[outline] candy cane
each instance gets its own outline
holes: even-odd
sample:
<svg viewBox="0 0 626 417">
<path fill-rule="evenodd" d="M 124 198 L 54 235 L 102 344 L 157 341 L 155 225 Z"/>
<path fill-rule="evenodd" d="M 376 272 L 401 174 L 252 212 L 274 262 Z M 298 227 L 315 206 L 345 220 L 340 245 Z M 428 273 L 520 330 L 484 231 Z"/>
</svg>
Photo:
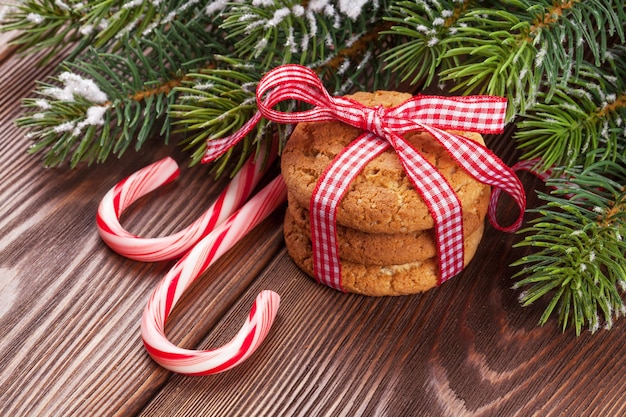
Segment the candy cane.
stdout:
<svg viewBox="0 0 626 417">
<path fill-rule="evenodd" d="M 205 375 L 225 371 L 239 364 L 252 354 L 267 335 L 277 313 L 280 297 L 275 292 L 263 291 L 258 295 L 243 326 L 234 338 L 228 344 L 213 350 L 191 350 L 178 347 L 168 340 L 164 330 L 167 319 L 185 290 L 221 256 L 286 200 L 286 187 L 280 175 L 269 184 L 241 208 L 197 243 L 167 274 L 154 291 L 144 311 L 141 326 L 142 337 L 147 350 L 153 359 L 162 366 L 172 371 L 190 375 Z"/>
<path fill-rule="evenodd" d="M 121 255 L 138 261 L 151 262 L 179 258 L 197 242 L 232 214 L 249 196 L 277 154 L 272 150 L 269 156 L 263 147 L 256 157 L 250 157 L 210 207 L 195 221 L 183 230 L 169 236 L 153 238 L 142 238 L 132 234 L 122 227 L 119 220 L 123 211 L 141 197 L 157 188 L 170 182 L 179 176 L 179 167 L 172 158 L 167 157 L 136 172 L 114 186 L 102 199 L 97 212 L 97 225 L 100 236 L 110 248 Z"/>
</svg>

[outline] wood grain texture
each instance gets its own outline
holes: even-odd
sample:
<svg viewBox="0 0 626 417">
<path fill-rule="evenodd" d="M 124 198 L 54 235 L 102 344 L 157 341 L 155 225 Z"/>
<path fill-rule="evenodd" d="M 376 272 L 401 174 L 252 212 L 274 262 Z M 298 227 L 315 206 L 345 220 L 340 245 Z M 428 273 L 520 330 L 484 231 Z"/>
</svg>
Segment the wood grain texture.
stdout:
<svg viewBox="0 0 626 417">
<path fill-rule="evenodd" d="M 94 212 L 103 194 L 121 178 L 168 154 L 183 162 L 186 157 L 173 146 L 154 145 L 93 167 L 44 169 L 37 158 L 26 154 L 29 142 L 12 121 L 19 115 L 19 100 L 29 94 L 34 82 L 52 72 L 54 66 L 36 67 L 34 57 L 19 59 L 11 55 L 0 67 L 0 117 L 0 416 L 38 415 L 255 416 L 626 416 L 624 373 L 626 369 L 624 321 L 618 321 L 612 330 L 576 337 L 570 332 L 562 334 L 553 321 L 541 328 L 536 325 L 544 305 L 520 308 L 510 277 L 513 271 L 508 265 L 523 253 L 511 245 L 520 238 L 488 228 L 476 257 L 461 275 L 426 294 L 407 297 L 372 298 L 340 293 L 315 283 L 295 267 L 285 252 L 282 239 L 282 210 L 270 217 L 212 267 L 182 299 L 167 326 L 168 335 L 180 346 L 206 348 L 219 345 L 233 337 L 258 291 L 271 288 L 282 296 L 278 319 L 263 346 L 247 362 L 229 372 L 207 377 L 185 377 L 162 370 L 145 353 L 139 334 L 139 320 L 150 293 L 174 262 L 144 264 L 119 258 L 98 239 Z M 179 180 L 143 198 L 126 212 L 122 222 L 133 232 L 147 237 L 170 233 L 194 220 L 218 194 L 225 180 L 214 182 L 207 167 L 183 168 Z M 511 163 L 516 152 L 509 132 L 499 138 L 488 138 L 489 147 Z M 513 203 L 505 199 L 499 209 L 503 224 L 517 217 Z M 524 173 L 529 191 L 541 185 Z M 537 203 L 531 191 L 530 205 Z"/>
</svg>

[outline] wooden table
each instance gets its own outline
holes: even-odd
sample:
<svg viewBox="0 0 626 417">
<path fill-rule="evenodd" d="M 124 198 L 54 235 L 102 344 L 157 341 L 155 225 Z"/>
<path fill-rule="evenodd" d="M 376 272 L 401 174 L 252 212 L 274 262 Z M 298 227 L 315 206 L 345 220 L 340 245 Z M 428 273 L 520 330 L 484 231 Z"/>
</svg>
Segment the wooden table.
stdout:
<svg viewBox="0 0 626 417">
<path fill-rule="evenodd" d="M 511 245 L 521 238 L 488 228 L 475 259 L 462 274 L 441 287 L 421 295 L 392 298 L 372 298 L 339 293 L 309 280 L 291 261 L 283 248 L 282 225 L 283 207 L 216 263 L 182 300 L 166 329 L 171 340 L 187 348 L 209 348 L 227 342 L 242 322 L 254 297 L 262 289 L 272 289 L 283 296 L 278 318 L 263 346 L 247 362 L 229 372 L 207 377 L 185 377 L 163 370 L 147 356 L 140 338 L 140 316 L 151 292 L 174 262 L 147 264 L 124 259 L 110 250 L 98 237 L 94 220 L 98 203 L 107 190 L 123 177 L 168 154 L 186 166 L 187 157 L 174 146 L 153 145 L 93 167 L 43 169 L 38 157 L 26 155 L 30 140 L 13 123 L 20 114 L 20 99 L 30 94 L 35 83 L 53 72 L 53 66 L 37 67 L 33 57 L 18 58 L 3 42 L 0 69 L 0 416 L 76 415 L 217 416 L 508 416 L 520 415 L 609 416 L 626 415 L 625 320 L 618 321 L 612 330 L 577 337 L 570 331 L 563 334 L 554 321 L 541 328 L 536 325 L 545 304 L 524 308 L 519 305 L 508 265 L 523 254 Z M 137 202 L 122 219 L 130 231 L 143 236 L 169 234 L 192 221 L 208 206 L 226 182 L 213 180 L 206 166 L 183 170 L 180 180 Z M 515 158 L 514 143 L 505 136 L 488 140 L 490 148 L 511 164 Z M 512 202 L 499 207 L 503 219 L 516 216 Z M 529 176 L 522 177 L 530 190 L 540 185 Z M 533 191 L 529 192 L 530 205 L 538 204 Z"/>
</svg>

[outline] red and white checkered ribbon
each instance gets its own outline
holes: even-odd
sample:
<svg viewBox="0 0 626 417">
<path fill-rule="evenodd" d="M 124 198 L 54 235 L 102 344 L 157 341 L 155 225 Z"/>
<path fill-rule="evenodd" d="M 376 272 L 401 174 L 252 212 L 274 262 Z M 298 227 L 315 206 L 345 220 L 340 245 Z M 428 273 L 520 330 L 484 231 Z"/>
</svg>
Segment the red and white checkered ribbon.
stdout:
<svg viewBox="0 0 626 417">
<path fill-rule="evenodd" d="M 504 231 L 514 231 L 521 225 L 526 202 L 523 186 L 513 171 L 488 149 L 465 137 L 451 133 L 446 130 L 474 131 L 486 134 L 502 132 L 506 108 L 506 100 L 500 97 L 484 96 L 455 97 L 417 96 L 398 106 L 390 108 L 369 108 L 347 97 L 333 97 L 325 89 L 320 79 L 311 69 L 298 65 L 283 65 L 269 72 L 260 81 L 256 92 L 259 112 L 237 132 L 229 137 L 208 141 L 204 162 L 217 158 L 249 133 L 262 117 L 280 123 L 338 121 L 363 129 L 363 133 L 338 154 L 316 184 L 310 204 L 313 257 L 316 278 L 322 283 L 341 290 L 341 270 L 336 239 L 336 209 L 347 187 L 367 163 L 389 147 L 393 147 L 414 187 L 426 203 L 435 223 L 441 284 L 461 271 L 464 263 L 462 209 L 456 193 L 447 181 L 402 135 L 412 131 L 425 131 L 431 134 L 468 173 L 479 181 L 505 191 L 514 198 L 521 212 L 515 223 L 507 227 L 500 226 L 495 218 L 495 210 L 489 214 L 493 226 Z M 314 106 L 309 110 L 286 113 L 272 108 L 284 100 L 298 100 Z"/>
</svg>

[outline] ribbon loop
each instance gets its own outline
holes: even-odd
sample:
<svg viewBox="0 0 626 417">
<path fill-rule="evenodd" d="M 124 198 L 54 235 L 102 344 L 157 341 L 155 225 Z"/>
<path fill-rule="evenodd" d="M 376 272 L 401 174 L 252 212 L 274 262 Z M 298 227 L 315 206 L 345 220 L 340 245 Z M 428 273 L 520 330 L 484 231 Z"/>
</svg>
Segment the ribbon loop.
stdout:
<svg viewBox="0 0 626 417">
<path fill-rule="evenodd" d="M 280 123 L 297 123 L 311 121 L 334 120 L 339 116 L 332 111 L 338 107 L 334 99 L 325 89 L 313 71 L 309 69 L 303 70 L 301 66 L 286 65 L 280 68 L 284 69 L 277 73 L 271 72 L 261 79 L 257 88 L 257 106 L 261 114 L 268 119 Z M 272 109 L 279 103 L 288 100 L 295 100 L 314 106 L 309 110 L 287 113 Z"/>
<path fill-rule="evenodd" d="M 337 156 L 320 178 L 311 200 L 312 240 L 315 273 L 317 280 L 340 290 L 341 273 L 336 240 L 336 208 L 350 182 L 368 161 L 391 145 L 397 154 L 414 187 L 425 201 L 434 220 L 439 256 L 440 284 L 463 269 L 463 240 L 462 211 L 458 197 L 441 173 L 404 139 L 403 135 L 412 131 L 426 131 L 435 138 L 461 167 L 477 180 L 503 190 L 514 198 L 521 213 L 513 225 L 505 227 L 498 225 L 494 214 L 490 209 L 490 221 L 501 230 L 514 231 L 521 225 L 525 208 L 525 193 L 520 181 L 511 169 L 485 147 L 465 137 L 451 133 L 448 130 L 479 132 L 485 134 L 502 132 L 504 126 L 507 102 L 505 98 L 489 96 L 449 97 L 418 95 L 395 107 L 387 108 L 381 106 L 369 108 L 350 98 L 331 96 L 315 72 L 309 68 L 289 63 L 268 72 L 259 82 L 256 93 L 258 113 L 236 133 L 226 138 L 208 141 L 204 162 L 217 158 L 251 131 L 262 116 L 277 123 L 292 124 L 306 122 L 339 121 L 366 131 Z M 289 99 L 308 104 L 311 108 L 302 111 L 284 112 L 274 109 L 278 104 Z M 364 155 L 360 148 L 368 150 Z"/>
</svg>

